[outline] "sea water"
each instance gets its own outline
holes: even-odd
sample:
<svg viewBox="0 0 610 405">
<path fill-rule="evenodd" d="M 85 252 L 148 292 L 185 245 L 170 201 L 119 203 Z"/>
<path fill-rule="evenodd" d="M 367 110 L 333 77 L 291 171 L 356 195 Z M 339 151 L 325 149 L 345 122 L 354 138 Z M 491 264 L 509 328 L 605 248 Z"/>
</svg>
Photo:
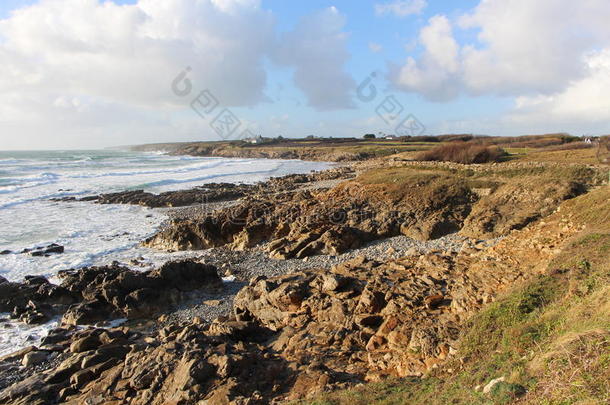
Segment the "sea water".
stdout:
<svg viewBox="0 0 610 405">
<path fill-rule="evenodd" d="M 55 198 L 72 197 L 76 198 L 104 193 L 141 189 L 156 193 L 193 187 L 214 182 L 253 183 L 275 176 L 321 170 L 330 167 L 326 163 L 289 160 L 241 159 L 171 156 L 160 153 L 150 153 L 104 150 L 100 151 L 78 151 L 0 152 L 0 251 L 9 250 L 14 253 L 0 255 L 0 275 L 10 281 L 21 281 L 25 275 L 44 275 L 53 280 L 58 270 L 94 265 L 108 264 L 115 260 L 126 263 L 131 259 L 141 257 L 146 269 L 153 267 L 166 260 L 192 254 L 188 252 L 169 254 L 140 247 L 138 243 L 155 232 L 166 218 L 166 210 L 129 205 L 104 205 L 91 202 L 63 201 L 51 201 Z M 22 325 L 0 330 L 0 355 L 17 345 L 23 345 L 28 329 L 35 338 L 43 332 L 43 328 L 26 329 Z M 24 249 L 47 245 L 55 242 L 65 247 L 65 253 L 39 257 L 17 253 Z"/>
</svg>

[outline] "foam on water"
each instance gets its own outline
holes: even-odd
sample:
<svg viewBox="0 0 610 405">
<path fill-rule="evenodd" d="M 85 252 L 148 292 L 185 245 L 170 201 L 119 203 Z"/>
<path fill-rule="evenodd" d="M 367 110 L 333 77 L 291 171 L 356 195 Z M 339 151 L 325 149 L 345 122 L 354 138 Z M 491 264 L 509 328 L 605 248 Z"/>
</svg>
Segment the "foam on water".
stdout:
<svg viewBox="0 0 610 405">
<path fill-rule="evenodd" d="M 56 319 L 42 325 L 28 325 L 12 323 L 4 323 L 5 327 L 0 330 L 0 357 L 11 353 L 29 345 L 38 345 L 42 338 L 46 336 L 49 330 L 58 326 L 60 320 Z M 0 313 L 0 319 L 8 317 L 8 314 Z"/>
<path fill-rule="evenodd" d="M 0 275 L 11 281 L 21 281 L 25 275 L 43 275 L 53 279 L 58 270 L 86 266 L 107 264 L 115 260 L 126 263 L 132 259 L 141 257 L 144 265 L 136 268 L 147 269 L 173 258 L 192 256 L 194 252 L 163 253 L 140 247 L 139 242 L 154 233 L 166 218 L 165 210 L 126 205 L 102 205 L 86 202 L 54 202 L 49 199 L 72 196 L 78 197 L 134 189 L 158 192 L 189 188 L 212 182 L 251 183 L 291 173 L 304 173 L 329 167 L 326 163 L 279 160 L 208 158 L 163 155 L 159 153 L 139 153 L 112 151 L 61 151 L 57 152 L 0 152 L 0 250 L 18 251 L 27 248 L 55 243 L 65 246 L 65 253 L 42 258 L 16 253 L 0 256 Z M 44 327 L 32 328 L 14 324 L 9 329 L 0 329 L 0 352 L 29 344 L 28 336 L 35 341 L 37 335 L 54 324 L 50 323 Z"/>
</svg>

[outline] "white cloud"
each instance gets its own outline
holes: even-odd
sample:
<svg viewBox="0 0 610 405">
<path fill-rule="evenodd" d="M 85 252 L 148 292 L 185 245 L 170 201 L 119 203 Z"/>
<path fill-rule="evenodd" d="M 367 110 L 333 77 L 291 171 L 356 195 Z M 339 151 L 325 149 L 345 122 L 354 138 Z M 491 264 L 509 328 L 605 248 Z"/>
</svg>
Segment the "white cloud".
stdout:
<svg viewBox="0 0 610 405">
<path fill-rule="evenodd" d="M 355 82 L 345 69 L 345 64 L 350 56 L 346 49 L 347 35 L 342 31 L 345 24 L 345 18 L 334 6 L 302 18 L 293 31 L 284 34 L 281 38 L 274 59 L 277 63 L 295 68 L 294 81 L 298 88 L 306 95 L 309 105 L 321 111 L 353 107 L 351 94 L 355 87 Z"/>
<path fill-rule="evenodd" d="M 158 140 L 164 132 L 166 138 L 215 136 L 188 108 L 189 101 L 201 90 L 209 88 L 224 107 L 254 106 L 269 100 L 264 92 L 268 81 L 265 60 L 276 55 L 281 44 L 286 63 L 296 68 L 295 84 L 302 89 L 312 106 L 325 109 L 340 108 L 350 104 L 348 94 L 352 81 L 342 68 L 349 56 L 345 49 L 344 18 L 333 8 L 305 19 L 294 31 L 278 42 L 274 13 L 261 7 L 260 0 L 138 0 L 135 4 L 117 5 L 111 1 L 87 0 L 39 0 L 35 4 L 15 10 L 0 23 L 0 148 L 42 147 L 112 144 L 112 136 L 124 144 Z M 188 66 L 192 68 L 189 75 L 194 90 L 188 97 L 179 97 L 171 91 L 171 81 Z M 101 139 L 90 136 L 85 143 L 84 133 L 100 133 Z"/>
<path fill-rule="evenodd" d="M 375 13 L 380 16 L 387 14 L 392 14 L 398 17 L 404 17 L 416 14 L 420 14 L 427 5 L 427 0 L 396 0 L 388 3 L 379 3 L 375 4 Z"/>
<path fill-rule="evenodd" d="M 565 89 L 572 81 L 582 79 L 588 72 L 586 59 L 590 52 L 610 46 L 610 28 L 603 16 L 610 15 L 610 3 L 602 0 L 584 0 L 577 2 L 569 0 L 483 0 L 472 12 L 457 19 L 457 27 L 463 30 L 475 30 L 478 40 L 474 43 L 467 43 L 460 47 L 454 46 L 454 35 L 440 19 L 449 20 L 445 17 L 433 17 L 420 33 L 420 42 L 424 49 L 423 55 L 417 59 L 408 58 L 401 69 L 401 74 L 393 76 L 394 83 L 405 90 L 418 92 L 431 99 L 447 98 L 447 86 L 452 87 L 453 97 L 459 94 L 455 89 L 474 95 L 491 94 L 519 96 L 529 94 L 552 94 Z M 444 57 L 440 41 L 448 47 L 450 53 Z"/>
<path fill-rule="evenodd" d="M 610 126 L 610 70 L 610 50 L 603 50 L 592 54 L 587 58 L 585 78 L 574 81 L 563 91 L 549 95 L 540 94 L 528 96 L 519 96 L 515 98 L 513 107 L 500 117 L 476 119 L 468 119 L 440 122 L 433 128 L 440 133 L 455 132 L 471 132 L 495 135 L 515 135 L 558 132 L 569 132 L 579 136 L 585 133 L 602 134 L 608 134 Z"/>
<path fill-rule="evenodd" d="M 586 73 L 582 79 L 571 82 L 565 90 L 551 95 L 523 96 L 516 98 L 515 108 L 508 117 L 516 122 L 528 122 L 549 121 L 568 123 L 587 121 L 591 123 L 610 122 L 610 68 L 610 49 L 592 53 L 587 59 Z"/>
<path fill-rule="evenodd" d="M 120 6 L 110 2 L 101 3 L 96 0 L 42 0 L 33 5 L 16 10 L 0 24 L 0 149 L 35 148 L 96 147 L 173 139 L 212 137 L 212 132 L 193 112 L 181 113 L 188 105 L 188 101 L 172 93 L 170 86 L 172 79 L 187 65 L 192 67 L 191 77 L 194 89 L 209 87 L 224 105 L 252 105 L 264 100 L 266 74 L 262 67 L 263 59 L 273 41 L 273 15 L 260 9 L 257 1 L 206 0 L 195 2 L 187 0 L 140 0 L 137 4 Z"/>
<path fill-rule="evenodd" d="M 168 84 L 186 65 L 193 66 L 192 79 L 197 85 L 212 88 L 219 99 L 230 105 L 252 105 L 262 100 L 266 76 L 261 64 L 272 38 L 273 19 L 271 15 L 261 10 L 255 1 L 241 1 L 238 12 L 233 1 L 201 1 L 173 0 L 162 2 L 154 0 L 141 0 L 135 5 L 119 6 L 111 2 L 100 3 L 96 0 L 44 0 L 35 5 L 18 10 L 10 18 L 0 21 L 0 52 L 3 62 L 0 68 L 0 89 L 4 91 L 84 94 L 112 101 L 127 102 L 144 106 L 161 106 L 178 102 Z"/>
<path fill-rule="evenodd" d="M 434 100 L 446 100 L 455 97 L 459 91 L 456 85 L 456 77 L 460 72 L 460 64 L 458 59 L 459 47 L 453 36 L 452 29 L 450 22 L 445 16 L 434 16 L 429 21 L 428 25 L 421 30 L 419 39 L 426 50 L 418 61 L 410 56 L 402 67 L 392 67 L 391 72 L 391 80 L 401 88 L 405 90 L 419 92 Z"/>
</svg>

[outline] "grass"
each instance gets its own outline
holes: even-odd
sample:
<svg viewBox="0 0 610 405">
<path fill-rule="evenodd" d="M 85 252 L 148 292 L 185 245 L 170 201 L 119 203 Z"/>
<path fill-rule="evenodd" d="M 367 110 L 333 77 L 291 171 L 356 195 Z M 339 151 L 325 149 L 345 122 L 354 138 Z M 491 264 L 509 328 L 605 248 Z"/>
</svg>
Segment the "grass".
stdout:
<svg viewBox="0 0 610 405">
<path fill-rule="evenodd" d="M 517 160 L 527 162 L 548 162 L 586 164 L 600 164 L 596 156 L 596 148 L 586 148 L 584 149 L 552 150 L 540 150 L 530 149 L 524 155 L 517 156 Z"/>
<path fill-rule="evenodd" d="M 382 169 L 372 169 L 356 177 L 355 182 L 368 186 L 368 192 L 379 198 L 397 203 L 401 201 L 424 206 L 442 204 L 451 199 L 461 199 L 466 197 L 473 185 L 465 178 L 443 170 L 419 170 L 415 168 L 386 168 Z"/>
<path fill-rule="evenodd" d="M 368 384 L 356 389 L 327 393 L 312 401 L 304 401 L 300 404 L 340 405 L 441 404 L 505 404 L 520 403 L 548 405 L 589 404 L 610 404 L 610 291 L 610 188 L 603 188 L 564 203 L 561 210 L 570 213 L 575 224 L 582 224 L 586 228 L 549 264 L 547 272 L 513 288 L 468 321 L 461 336 L 458 356 L 424 379 L 387 380 L 381 383 Z M 492 379 L 504 376 L 506 381 L 497 385 L 489 394 L 483 394 L 480 388 Z"/>
<path fill-rule="evenodd" d="M 560 181 L 570 181 L 587 185 L 599 185 L 605 182 L 608 174 L 604 171 L 582 166 L 548 167 L 505 168 L 501 166 L 479 170 L 474 170 L 467 168 L 460 169 L 443 167 L 412 166 L 408 164 L 402 167 L 371 169 L 359 175 L 356 180 L 362 184 L 391 185 L 402 187 L 426 183 L 436 179 L 455 180 L 464 181 L 470 188 L 496 188 L 500 185 L 509 182 L 517 182 L 533 186 Z"/>
</svg>

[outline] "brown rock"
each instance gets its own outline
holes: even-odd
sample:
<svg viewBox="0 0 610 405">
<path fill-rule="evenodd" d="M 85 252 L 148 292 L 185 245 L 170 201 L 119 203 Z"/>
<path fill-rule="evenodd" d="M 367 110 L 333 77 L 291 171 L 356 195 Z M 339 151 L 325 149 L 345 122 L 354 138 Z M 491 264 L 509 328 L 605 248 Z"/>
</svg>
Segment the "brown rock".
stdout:
<svg viewBox="0 0 610 405">
<path fill-rule="evenodd" d="M 31 351 L 24 355 L 22 361 L 22 365 L 25 367 L 35 366 L 42 363 L 47 360 L 48 356 L 48 352 L 44 351 Z"/>
<path fill-rule="evenodd" d="M 444 300 L 444 296 L 441 294 L 434 294 L 436 295 L 431 295 L 426 297 L 424 301 L 425 304 L 427 308 L 434 309 L 441 305 L 442 304 Z"/>
<path fill-rule="evenodd" d="M 79 388 L 87 384 L 93 380 L 95 376 L 91 370 L 87 369 L 83 369 L 74 373 L 70 378 L 70 384 L 75 388 Z"/>
<path fill-rule="evenodd" d="M 70 352 L 75 353 L 79 353 L 91 350 L 98 348 L 101 344 L 98 336 L 94 335 L 89 335 L 74 341 L 70 346 Z"/>
</svg>

